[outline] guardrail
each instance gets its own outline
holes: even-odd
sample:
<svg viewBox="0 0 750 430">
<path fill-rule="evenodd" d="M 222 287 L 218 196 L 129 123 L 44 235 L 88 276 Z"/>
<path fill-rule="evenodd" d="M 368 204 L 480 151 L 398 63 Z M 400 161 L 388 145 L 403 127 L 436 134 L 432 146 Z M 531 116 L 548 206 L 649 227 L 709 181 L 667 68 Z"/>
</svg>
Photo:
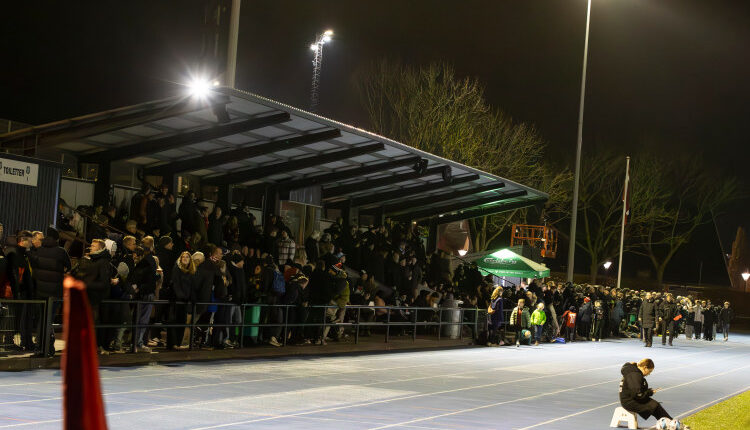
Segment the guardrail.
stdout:
<svg viewBox="0 0 750 430">
<path fill-rule="evenodd" d="M 435 327 L 438 341 L 446 335 L 442 332 L 447 327 L 457 331 L 457 337 L 463 340 L 465 327 L 469 327 L 472 339 L 476 340 L 478 333 L 486 329 L 487 309 L 467 308 L 388 306 L 346 306 L 343 319 L 331 319 L 331 313 L 340 312 L 337 305 L 318 305 L 304 306 L 279 304 L 275 305 L 252 303 L 242 304 L 215 302 L 179 302 L 159 300 L 151 301 L 105 300 L 100 303 L 99 310 L 104 316 L 108 306 L 127 305 L 130 316 L 128 323 L 97 324 L 96 329 L 122 329 L 129 330 L 133 339 L 131 351 L 135 352 L 137 345 L 135 333 L 140 329 L 189 329 L 189 348 L 193 350 L 196 333 L 199 327 L 207 330 L 224 329 L 239 329 L 238 340 L 241 348 L 245 346 L 246 338 L 261 338 L 264 330 L 276 327 L 281 329 L 280 343 L 286 345 L 291 330 L 298 329 L 316 328 L 315 333 L 322 334 L 326 328 L 352 330 L 355 344 L 360 342 L 361 331 L 376 328 L 383 329 L 385 343 L 392 337 L 391 328 L 411 329 L 412 340 L 416 342 L 418 329 L 423 328 L 427 331 Z M 11 307 L 15 306 L 17 311 L 28 305 L 37 306 L 42 311 L 34 314 L 42 317 L 34 325 L 38 334 L 36 339 L 48 339 L 63 325 L 55 321 L 57 311 L 62 308 L 62 300 L 58 299 L 42 300 L 0 300 L 0 306 Z M 165 307 L 172 311 L 178 305 L 187 307 L 187 314 L 194 316 L 189 322 L 179 323 L 168 319 L 141 324 L 138 320 L 143 306 L 152 305 L 154 309 Z M 218 307 L 215 316 L 222 307 L 240 307 L 240 323 L 217 323 L 213 318 L 206 323 L 197 321 L 198 308 L 207 306 Z M 298 310 L 308 314 L 301 322 L 295 317 L 290 320 L 290 313 L 296 315 Z M 51 343 L 36 341 L 43 344 L 43 354 L 49 355 Z M 257 322 L 246 322 L 247 312 L 258 316 Z M 245 336 L 246 328 L 257 328 L 257 335 Z M 508 321 L 510 310 L 505 310 L 504 321 Z M 273 311 L 281 313 L 269 318 Z M 17 332 L 17 323 L 12 331 Z M 370 314 L 363 318 L 365 311 Z M 19 318 L 19 314 L 9 316 Z"/>
</svg>

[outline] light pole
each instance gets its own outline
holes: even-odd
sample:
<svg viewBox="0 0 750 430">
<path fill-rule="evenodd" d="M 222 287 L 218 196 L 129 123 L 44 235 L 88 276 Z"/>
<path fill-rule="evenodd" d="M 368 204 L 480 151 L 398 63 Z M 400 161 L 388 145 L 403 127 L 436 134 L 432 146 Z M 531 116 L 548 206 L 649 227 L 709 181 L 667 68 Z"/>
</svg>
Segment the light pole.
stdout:
<svg viewBox="0 0 750 430">
<path fill-rule="evenodd" d="M 744 291 L 746 294 L 748 291 L 748 281 L 750 278 L 750 272 L 749 272 L 746 270 L 741 276 L 745 282 L 745 286 Z"/>
<path fill-rule="evenodd" d="M 592 0 L 588 0 L 587 11 L 582 75 L 580 96 L 577 141 L 574 182 L 569 246 L 567 276 L 567 281 L 572 283 L 573 277 L 575 260 L 577 212 L 580 176 L 582 143 L 583 120 L 587 64 L 591 6 Z"/>
<path fill-rule="evenodd" d="M 310 49 L 314 51 L 313 68 L 313 74 L 311 92 L 311 99 L 310 108 L 311 112 L 316 112 L 319 100 L 319 96 L 320 74 L 322 63 L 323 45 L 326 43 L 331 41 L 333 35 L 333 31 L 329 29 L 317 37 L 316 41 L 310 45 Z"/>
</svg>

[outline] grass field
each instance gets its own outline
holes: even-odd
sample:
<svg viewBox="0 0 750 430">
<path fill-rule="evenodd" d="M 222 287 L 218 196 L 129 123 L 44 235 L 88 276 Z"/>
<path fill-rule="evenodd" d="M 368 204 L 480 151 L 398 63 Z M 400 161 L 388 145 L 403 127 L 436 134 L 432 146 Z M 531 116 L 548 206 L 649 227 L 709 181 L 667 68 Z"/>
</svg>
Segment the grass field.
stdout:
<svg viewBox="0 0 750 430">
<path fill-rule="evenodd" d="M 750 429 L 750 390 L 714 405 L 684 419 L 684 423 L 692 428 L 692 430 L 720 430 L 743 429 Z"/>
</svg>

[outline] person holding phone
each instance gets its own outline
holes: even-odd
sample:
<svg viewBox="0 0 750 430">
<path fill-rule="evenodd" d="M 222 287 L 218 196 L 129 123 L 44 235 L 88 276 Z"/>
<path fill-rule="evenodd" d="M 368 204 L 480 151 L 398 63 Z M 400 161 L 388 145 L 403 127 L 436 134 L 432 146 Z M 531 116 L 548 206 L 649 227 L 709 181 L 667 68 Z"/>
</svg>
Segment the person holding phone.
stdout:
<svg viewBox="0 0 750 430">
<path fill-rule="evenodd" d="M 624 364 L 621 370 L 622 378 L 619 388 L 619 394 L 622 407 L 631 412 L 636 413 L 645 419 L 654 416 L 657 420 L 662 418 L 673 419 L 662 406 L 659 402 L 651 398 L 655 392 L 659 392 L 659 388 L 653 389 L 649 388 L 645 377 L 651 374 L 654 369 L 654 364 L 652 360 L 648 358 L 644 358 L 637 363 L 633 362 L 629 362 Z"/>
</svg>

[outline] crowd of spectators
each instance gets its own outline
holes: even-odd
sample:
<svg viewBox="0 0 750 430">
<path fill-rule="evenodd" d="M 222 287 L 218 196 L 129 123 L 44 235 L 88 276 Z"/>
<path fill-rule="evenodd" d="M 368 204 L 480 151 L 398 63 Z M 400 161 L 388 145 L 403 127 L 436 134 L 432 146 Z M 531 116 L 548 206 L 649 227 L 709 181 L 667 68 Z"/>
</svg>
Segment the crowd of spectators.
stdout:
<svg viewBox="0 0 750 430">
<path fill-rule="evenodd" d="M 492 276 L 484 276 L 474 264 L 464 263 L 455 268 L 453 257 L 442 251 L 427 253 L 417 225 L 390 222 L 364 227 L 346 225 L 342 219 L 304 238 L 298 238 L 279 216 L 271 215 L 260 226 L 247 205 L 226 212 L 216 205 L 211 212 L 189 191 L 179 206 L 166 185 L 157 189 L 146 187 L 132 197 L 128 211 L 114 207 L 78 208 L 71 212 L 62 200 L 56 225 L 45 231 L 16 231 L 13 245 L 0 247 L 0 299 L 53 299 L 52 316 L 60 312 L 63 276 L 70 274 L 84 280 L 95 324 L 110 326 L 97 328 L 97 342 L 100 354 L 123 353 L 129 346 L 139 352 L 151 352 L 156 345 L 175 351 L 191 346 L 205 349 L 238 347 L 242 341 L 280 346 L 284 344 L 324 344 L 332 340 L 345 340 L 349 335 L 340 323 L 356 320 L 360 322 L 431 320 L 437 318 L 435 309 L 452 299 L 465 308 L 487 309 L 487 345 L 505 343 L 501 333 L 515 335 L 516 343 L 550 341 L 557 338 L 599 340 L 635 332 L 650 346 L 651 333 L 667 331 L 672 337 L 680 330 L 712 341 L 717 322 L 726 339 L 732 309 L 720 309 L 709 302 L 630 290 L 537 281 L 512 287 L 496 287 Z M 41 339 L 41 316 L 37 305 L 0 306 L 0 346 L 40 354 L 49 341 L 49 352 L 54 355 L 54 337 Z M 243 322 L 268 326 L 241 331 L 237 326 Z M 369 336 L 370 326 L 362 326 L 361 335 Z M 408 308 L 430 308 L 415 314 Z M 389 312 L 384 306 L 401 307 Z M 194 330 L 173 325 L 192 325 Z M 407 334 L 408 327 L 395 334 Z"/>
</svg>

